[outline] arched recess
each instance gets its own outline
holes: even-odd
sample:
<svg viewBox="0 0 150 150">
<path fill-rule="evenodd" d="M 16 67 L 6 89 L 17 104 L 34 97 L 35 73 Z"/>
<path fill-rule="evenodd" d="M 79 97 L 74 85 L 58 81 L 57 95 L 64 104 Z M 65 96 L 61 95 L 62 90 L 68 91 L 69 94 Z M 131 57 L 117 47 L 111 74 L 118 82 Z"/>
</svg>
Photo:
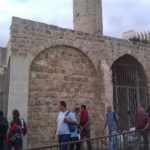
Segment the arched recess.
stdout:
<svg viewBox="0 0 150 150">
<path fill-rule="evenodd" d="M 137 111 L 138 107 L 142 106 L 145 108 L 147 108 L 147 82 L 145 72 L 142 66 L 133 56 L 126 54 L 115 61 L 112 66 L 112 71 L 113 91 L 113 97 L 114 109 L 119 113 L 120 119 L 123 129 L 128 129 L 131 127 L 135 126 L 136 121 Z"/>
<path fill-rule="evenodd" d="M 92 123 L 93 135 L 95 137 L 99 130 L 99 126 L 98 126 L 100 118 L 99 117 L 99 109 L 97 105 L 97 92 L 96 71 L 89 58 L 85 55 L 79 50 L 72 47 L 64 46 L 56 46 L 45 50 L 38 55 L 33 61 L 30 68 L 30 73 L 29 96 L 28 118 L 29 128 L 29 132 L 27 140 L 28 148 L 49 145 L 52 139 L 53 134 L 56 126 L 56 120 L 58 112 L 58 105 L 60 100 L 66 101 L 68 109 L 73 109 L 73 108 L 82 104 L 86 104 L 90 111 L 93 124 Z"/>
</svg>

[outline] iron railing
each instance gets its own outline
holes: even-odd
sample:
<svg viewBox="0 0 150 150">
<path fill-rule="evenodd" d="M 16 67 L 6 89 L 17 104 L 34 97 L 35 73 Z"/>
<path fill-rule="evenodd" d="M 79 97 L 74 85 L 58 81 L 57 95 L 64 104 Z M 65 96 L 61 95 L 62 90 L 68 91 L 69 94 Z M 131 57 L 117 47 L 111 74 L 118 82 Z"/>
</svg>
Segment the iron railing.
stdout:
<svg viewBox="0 0 150 150">
<path fill-rule="evenodd" d="M 112 136 L 107 136 L 94 138 L 83 140 L 78 141 L 74 142 L 70 142 L 61 144 L 57 144 L 49 146 L 27 149 L 30 150 L 61 150 L 62 145 L 63 146 L 67 146 L 68 148 L 68 150 L 72 150 L 70 148 L 73 143 L 75 149 L 76 144 L 80 144 L 80 150 L 88 150 L 87 143 L 89 141 L 92 146 L 91 150 L 108 150 L 108 149 L 111 144 L 116 147 L 115 150 L 150 150 L 150 145 L 147 143 L 150 143 L 150 130 L 143 130 L 141 131 L 135 131 L 127 132 L 116 134 Z M 145 141 L 144 136 L 147 136 L 147 138 L 149 142 Z"/>
<path fill-rule="evenodd" d="M 137 118 L 137 109 L 142 106 L 143 107 L 146 109 L 148 105 L 147 89 L 147 85 L 146 78 L 143 68 L 139 62 L 135 59 L 129 55 L 123 55 L 125 56 L 119 58 L 112 66 L 112 71 L 113 91 L 113 98 L 114 108 L 116 112 L 118 112 L 119 117 L 122 118 L 122 128 L 124 129 L 128 129 L 135 125 L 136 121 L 135 118 Z"/>
</svg>

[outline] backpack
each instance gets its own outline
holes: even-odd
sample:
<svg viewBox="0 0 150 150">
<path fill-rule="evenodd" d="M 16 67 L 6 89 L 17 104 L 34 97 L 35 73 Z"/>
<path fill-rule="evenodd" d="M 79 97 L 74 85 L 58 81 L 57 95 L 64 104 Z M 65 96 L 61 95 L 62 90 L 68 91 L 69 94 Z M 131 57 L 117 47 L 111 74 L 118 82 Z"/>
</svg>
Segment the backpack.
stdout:
<svg viewBox="0 0 150 150">
<path fill-rule="evenodd" d="M 3 140 L 6 136 L 8 127 L 8 123 L 6 119 L 3 117 L 1 117 L 0 120 L 0 138 L 3 138 Z"/>
<path fill-rule="evenodd" d="M 75 131 L 76 129 L 76 125 L 71 124 L 67 122 L 69 130 L 71 133 Z M 68 116 L 70 112 L 68 112 L 64 115 L 67 116 Z"/>
<path fill-rule="evenodd" d="M 22 140 L 23 133 L 21 128 L 22 127 L 17 124 L 17 123 L 13 123 L 10 128 L 9 135 L 9 140 L 11 144 L 17 144 L 21 142 Z"/>
<path fill-rule="evenodd" d="M 27 130 L 25 121 L 21 118 L 19 118 L 21 124 L 19 126 L 18 122 L 16 122 L 14 121 L 11 126 L 9 132 L 9 140 L 11 144 L 17 144 L 22 142 L 22 138 L 25 134 L 26 136 Z"/>
<path fill-rule="evenodd" d="M 21 128 L 23 135 L 26 135 L 27 131 L 27 128 L 26 123 L 23 118 L 19 118 L 21 122 Z"/>
<path fill-rule="evenodd" d="M 113 113 L 113 117 L 116 123 L 118 130 L 119 128 L 119 126 L 118 121 L 116 117 L 116 114 L 118 113 L 114 112 Z"/>
</svg>

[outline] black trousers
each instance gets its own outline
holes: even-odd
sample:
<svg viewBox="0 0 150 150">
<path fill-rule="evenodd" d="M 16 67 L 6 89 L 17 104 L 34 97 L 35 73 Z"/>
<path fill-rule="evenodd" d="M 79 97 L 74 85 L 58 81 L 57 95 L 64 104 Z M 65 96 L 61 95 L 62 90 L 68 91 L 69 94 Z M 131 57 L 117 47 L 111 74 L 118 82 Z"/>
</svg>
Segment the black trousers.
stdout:
<svg viewBox="0 0 150 150">
<path fill-rule="evenodd" d="M 82 141 L 85 137 L 85 139 L 89 139 L 90 138 L 90 130 L 85 130 L 81 131 L 80 137 L 81 135 L 81 139 Z M 92 150 L 92 148 L 91 141 L 89 140 L 87 142 L 88 150 Z"/>
<path fill-rule="evenodd" d="M 76 150 L 80 150 L 80 143 L 75 143 L 70 145 L 70 150 L 74 150 L 74 145 L 76 148 Z M 77 137 L 71 137 L 70 142 L 80 141 L 79 140 L 79 138 Z"/>
<path fill-rule="evenodd" d="M 0 138 L 0 150 L 6 150 L 6 146 L 5 139 L 4 138 Z"/>
</svg>

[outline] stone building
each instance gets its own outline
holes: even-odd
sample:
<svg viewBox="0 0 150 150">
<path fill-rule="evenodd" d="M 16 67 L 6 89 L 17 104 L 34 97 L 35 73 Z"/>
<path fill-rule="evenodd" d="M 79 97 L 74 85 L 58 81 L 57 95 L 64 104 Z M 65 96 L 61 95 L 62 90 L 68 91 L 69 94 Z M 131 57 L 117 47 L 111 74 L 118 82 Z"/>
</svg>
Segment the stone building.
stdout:
<svg viewBox="0 0 150 150">
<path fill-rule="evenodd" d="M 150 32 L 149 31 L 145 32 L 137 32 L 133 30 L 130 30 L 126 32 L 123 32 L 122 37 L 123 39 L 132 41 L 136 41 L 140 42 L 145 43 L 145 44 L 150 43 Z"/>
<path fill-rule="evenodd" d="M 58 104 L 60 100 L 65 100 L 67 103 L 67 107 L 71 109 L 82 104 L 86 104 L 91 115 L 92 133 L 92 137 L 99 136 L 101 127 L 103 125 L 105 113 L 104 110 L 106 104 L 112 105 L 119 114 L 124 128 L 128 128 L 134 125 L 135 121 L 136 111 L 139 106 L 147 107 L 149 102 L 150 72 L 150 44 L 133 43 L 125 40 L 109 37 L 103 35 L 102 16 L 102 7 L 101 0 L 74 0 L 74 30 L 66 29 L 60 27 L 18 18 L 14 17 L 12 19 L 12 24 L 10 30 L 10 38 L 6 48 L 0 48 L 0 106 L 5 112 L 9 121 L 12 118 L 11 113 L 14 108 L 19 109 L 23 118 L 27 119 L 29 131 L 27 138 L 27 148 L 49 145 L 51 140 L 56 123 L 55 123 L 58 110 Z"/>
<path fill-rule="evenodd" d="M 133 30 L 130 30 L 126 32 L 123 32 L 122 37 L 123 39 L 128 40 L 130 39 L 128 38 L 134 38 L 132 37 L 138 36 L 138 32 L 137 32 Z"/>
</svg>

